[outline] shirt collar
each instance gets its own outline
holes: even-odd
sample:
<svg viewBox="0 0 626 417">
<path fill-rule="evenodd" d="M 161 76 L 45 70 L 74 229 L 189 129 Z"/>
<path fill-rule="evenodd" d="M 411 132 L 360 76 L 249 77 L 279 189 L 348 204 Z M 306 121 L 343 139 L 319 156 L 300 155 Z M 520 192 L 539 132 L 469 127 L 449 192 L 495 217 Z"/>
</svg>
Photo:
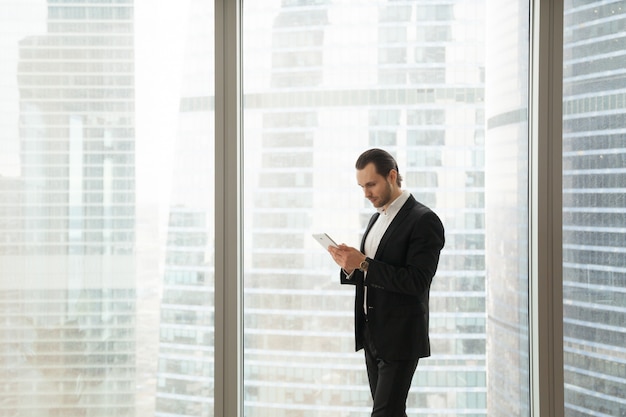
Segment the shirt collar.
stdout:
<svg viewBox="0 0 626 417">
<path fill-rule="evenodd" d="M 378 208 L 377 210 L 381 215 L 390 216 L 395 216 L 400 209 L 408 199 L 410 195 L 410 192 L 406 190 L 403 190 L 400 196 L 397 197 L 389 206 L 386 211 L 382 208 Z"/>
</svg>

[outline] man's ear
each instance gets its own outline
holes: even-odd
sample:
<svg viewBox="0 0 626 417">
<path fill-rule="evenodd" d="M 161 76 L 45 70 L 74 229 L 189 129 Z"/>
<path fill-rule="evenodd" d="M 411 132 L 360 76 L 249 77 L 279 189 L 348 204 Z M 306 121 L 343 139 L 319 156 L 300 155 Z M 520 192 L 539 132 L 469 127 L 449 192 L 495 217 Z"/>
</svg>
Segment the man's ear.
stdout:
<svg viewBox="0 0 626 417">
<path fill-rule="evenodd" d="M 387 178 L 392 184 L 396 184 L 397 180 L 397 172 L 395 169 L 391 169 L 388 174 Z"/>
</svg>

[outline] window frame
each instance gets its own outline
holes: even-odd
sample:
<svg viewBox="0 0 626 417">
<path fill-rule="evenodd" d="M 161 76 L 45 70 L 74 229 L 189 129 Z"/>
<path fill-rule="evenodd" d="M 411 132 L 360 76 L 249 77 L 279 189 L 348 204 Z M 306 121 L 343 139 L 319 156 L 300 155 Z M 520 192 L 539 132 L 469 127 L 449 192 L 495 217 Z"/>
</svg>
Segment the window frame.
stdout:
<svg viewBox="0 0 626 417">
<path fill-rule="evenodd" d="M 530 28 L 529 171 L 529 247 L 530 383 L 530 412 L 533 417 L 562 417 L 564 412 L 563 353 L 562 210 L 562 86 L 563 48 L 563 0 L 530 0 Z M 215 383 L 214 416 L 243 416 L 243 348 L 242 205 L 242 69 L 241 44 L 242 0 L 215 0 L 215 256 Z"/>
<path fill-rule="evenodd" d="M 563 24 L 564 0 L 531 0 L 530 43 L 530 64 L 529 135 L 530 146 L 529 161 L 529 203 L 530 207 L 529 232 L 529 259 L 530 283 L 529 290 L 530 382 L 530 403 L 531 416 L 564 416 L 563 334 L 562 215 L 562 146 Z"/>
<path fill-rule="evenodd" d="M 214 416 L 242 416 L 243 404 L 242 390 L 243 384 L 243 318 L 242 235 L 242 180 L 241 168 L 242 120 L 241 43 L 242 0 L 215 0 L 215 165 L 215 306 L 214 401 Z"/>
</svg>

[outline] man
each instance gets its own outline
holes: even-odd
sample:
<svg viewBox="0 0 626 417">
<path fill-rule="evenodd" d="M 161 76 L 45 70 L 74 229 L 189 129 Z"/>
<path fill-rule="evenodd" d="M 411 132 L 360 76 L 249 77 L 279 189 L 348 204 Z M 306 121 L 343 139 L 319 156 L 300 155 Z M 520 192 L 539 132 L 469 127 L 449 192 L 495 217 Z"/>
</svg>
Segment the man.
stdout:
<svg viewBox="0 0 626 417">
<path fill-rule="evenodd" d="M 327 248 L 340 269 L 341 283 L 356 285 L 355 312 L 355 325 L 356 351 L 364 348 L 366 366 L 373 403 L 372 417 L 406 417 L 406 403 L 409 389 L 419 358 L 430 356 L 429 328 L 429 290 L 438 265 L 440 252 L 444 245 L 444 228 L 438 216 L 427 207 L 419 202 L 408 192 L 401 189 L 401 178 L 396 161 L 389 153 L 380 149 L 371 149 L 361 154 L 356 163 L 357 182 L 378 212 L 373 215 L 365 231 L 359 250 L 344 244 Z"/>
</svg>

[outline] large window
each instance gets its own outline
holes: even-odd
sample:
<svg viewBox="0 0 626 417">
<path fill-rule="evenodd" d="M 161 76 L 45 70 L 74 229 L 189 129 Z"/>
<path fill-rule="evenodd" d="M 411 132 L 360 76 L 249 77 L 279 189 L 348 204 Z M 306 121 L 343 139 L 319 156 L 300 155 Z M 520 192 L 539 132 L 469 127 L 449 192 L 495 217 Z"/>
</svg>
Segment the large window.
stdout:
<svg viewBox="0 0 626 417">
<path fill-rule="evenodd" d="M 210 161 L 214 152 L 213 105 L 213 5 L 206 1 L 175 2 L 156 9 L 151 1 L 66 1 L 1 1 L 0 15 L 0 215 L 0 416 L 207 416 L 213 413 L 213 273 L 214 171 Z"/>
<path fill-rule="evenodd" d="M 440 215 L 446 228 L 446 243 L 431 293 L 431 357 L 420 361 L 408 400 L 408 415 L 487 417 L 531 416 L 539 398 L 563 393 L 565 416 L 626 416 L 626 332 L 625 224 L 626 92 L 625 1 L 564 1 L 563 54 L 534 54 L 537 24 L 545 25 L 555 0 L 240 0 L 2 0 L 0 8 L 0 417 L 148 417 L 258 417 L 369 416 L 371 402 L 362 352 L 354 353 L 352 289 L 340 286 L 337 267 L 310 234 L 327 231 L 337 240 L 357 246 L 372 209 L 356 183 L 354 161 L 365 148 L 384 147 L 397 158 L 406 189 Z M 563 146 L 546 157 L 564 168 L 535 179 L 533 145 L 557 139 L 532 135 L 537 107 L 532 87 L 547 75 L 535 57 L 563 68 Z M 562 174 L 562 252 L 562 276 L 535 276 L 534 183 L 545 183 Z M 535 347 L 547 317 L 533 317 L 538 302 L 563 304 L 563 316 L 544 326 L 564 335 L 549 351 Z M 538 393 L 535 363 L 547 364 L 563 359 L 564 384 Z M 544 290 L 556 282 L 564 291 L 541 302 L 533 284 Z"/>
<path fill-rule="evenodd" d="M 246 416 L 368 416 L 371 402 L 362 352 L 354 353 L 353 288 L 341 288 L 337 267 L 310 234 L 326 231 L 339 241 L 356 246 L 373 210 L 356 183 L 354 164 L 359 154 L 370 147 L 383 147 L 396 155 L 406 188 L 440 215 L 446 228 L 447 241 L 431 293 L 432 358 L 420 361 L 408 402 L 410 415 L 511 416 L 528 414 L 528 271 L 527 267 L 528 195 L 528 4 L 515 1 L 504 7 L 482 1 L 333 2 L 243 2 L 244 249 L 244 412 Z"/>
</svg>

